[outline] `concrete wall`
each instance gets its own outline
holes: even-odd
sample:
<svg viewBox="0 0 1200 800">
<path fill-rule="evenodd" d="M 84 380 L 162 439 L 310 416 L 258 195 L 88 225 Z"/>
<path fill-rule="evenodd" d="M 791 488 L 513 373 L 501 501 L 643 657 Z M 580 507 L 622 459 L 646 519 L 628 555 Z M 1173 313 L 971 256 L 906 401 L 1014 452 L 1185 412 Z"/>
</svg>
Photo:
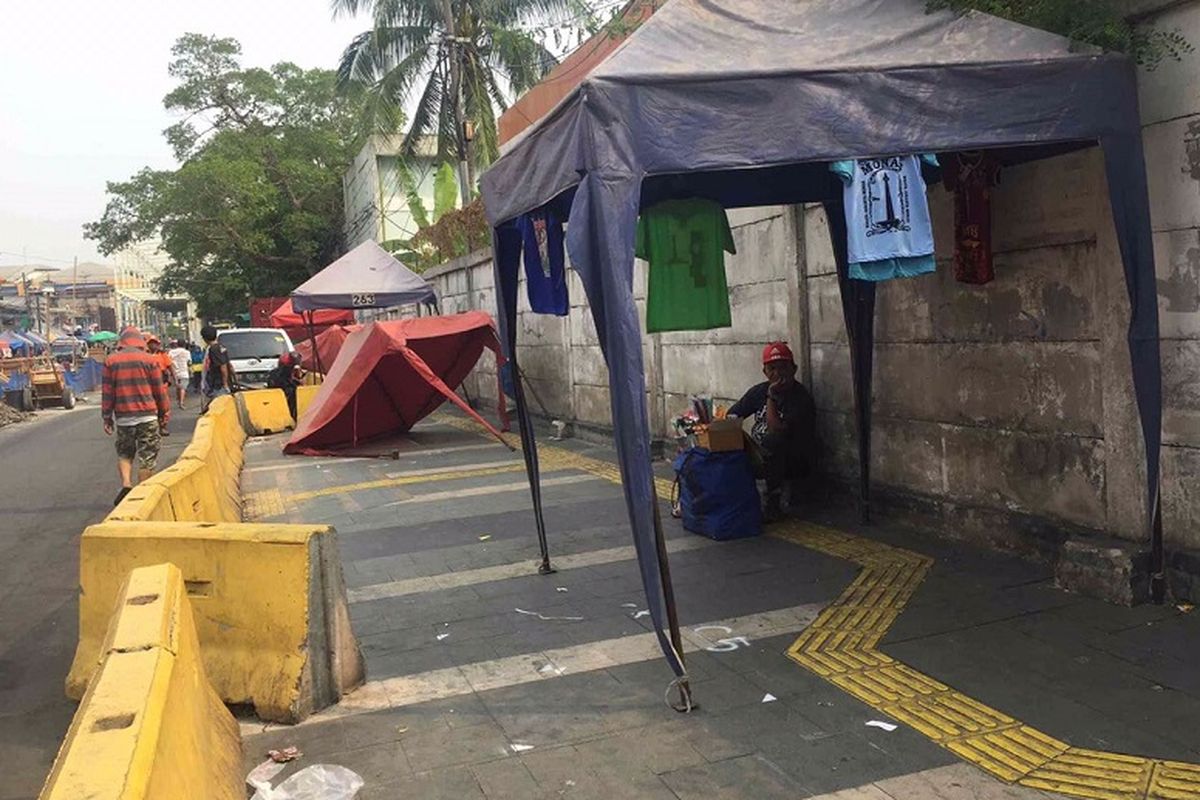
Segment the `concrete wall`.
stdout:
<svg viewBox="0 0 1200 800">
<path fill-rule="evenodd" d="M 1146 157 L 1150 176 L 1150 193 L 1161 320 L 1165 402 L 1163 438 L 1164 514 L 1169 540 L 1200 550 L 1200 326 L 1200 53 L 1192 52 L 1180 62 L 1166 62 L 1155 71 L 1141 73 L 1139 85 Z M 1145 23 L 1181 31 L 1195 47 L 1200 48 L 1200 2 L 1143 2 Z"/>
<path fill-rule="evenodd" d="M 748 386 L 762 380 L 759 359 L 765 340 L 787 338 L 804 355 L 804 335 L 797 225 L 800 211 L 787 206 L 729 212 L 737 253 L 726 260 L 733 326 L 722 330 L 646 335 L 644 329 L 646 264 L 635 263 L 635 294 L 644 336 L 644 356 L 653 436 L 667 436 L 671 418 L 685 410 L 689 394 L 710 393 L 720 402 L 733 403 Z M 611 427 L 608 375 L 581 284 L 573 271 L 569 271 L 570 312 L 566 318 L 535 314 L 530 310 L 522 281 L 518 309 L 519 361 L 536 397 L 529 398 L 534 412 L 540 411 L 539 399 L 551 416 L 596 428 Z M 478 307 L 495 314 L 494 281 L 489 252 L 458 259 L 424 274 L 436 287 L 446 313 Z M 470 391 L 491 399 L 497 390 L 488 358 L 477 369 L 479 382 L 467 384 Z"/>
<path fill-rule="evenodd" d="M 951 274 L 952 197 L 938 186 L 930 189 L 940 267 L 936 275 L 884 284 L 879 293 L 874 401 L 876 426 L 873 478 L 893 508 L 933 512 L 950 533 L 988 538 L 1019 549 L 1041 549 L 1037 539 L 1080 527 L 1139 542 L 1145 531 L 1143 447 L 1133 397 L 1125 337 L 1128 307 L 1100 152 L 1094 149 L 1006 170 L 994 199 L 996 281 L 984 288 L 957 284 Z M 684 409 L 687 394 L 705 392 L 729 401 L 759 378 L 758 353 L 764 341 L 783 337 L 793 344 L 818 404 L 826 472 L 849 481 L 856 473 L 848 356 L 826 220 L 820 208 L 768 208 L 730 212 L 739 254 L 727 260 L 734 326 L 720 331 L 646 336 L 643 341 L 653 434 L 666 435 L 670 417 Z M 1200 58 L 1195 53 L 1140 76 L 1162 320 L 1165 401 L 1163 490 L 1168 547 L 1200 549 L 1200 255 Z M 530 314 L 522 292 L 519 337 L 523 367 L 552 416 L 602 428 L 610 424 L 607 377 L 581 287 L 571 273 L 571 316 L 561 319 Z M 448 309 L 494 308 L 491 266 L 486 253 L 452 263 L 432 274 Z M 1200 0 L 1143 6 L 1146 22 L 1176 28 L 1200 46 Z M 644 316 L 645 265 L 637 263 L 634 289 Z M 495 386 L 481 384 L 471 389 L 492 397 Z"/>
</svg>

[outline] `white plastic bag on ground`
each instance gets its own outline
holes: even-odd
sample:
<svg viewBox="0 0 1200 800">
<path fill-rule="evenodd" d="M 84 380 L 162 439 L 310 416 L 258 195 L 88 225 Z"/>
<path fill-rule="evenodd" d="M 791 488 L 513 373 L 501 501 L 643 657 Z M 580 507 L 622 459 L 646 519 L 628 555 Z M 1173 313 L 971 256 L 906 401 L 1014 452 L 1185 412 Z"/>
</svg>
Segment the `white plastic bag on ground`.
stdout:
<svg viewBox="0 0 1200 800">
<path fill-rule="evenodd" d="M 364 783 L 363 779 L 353 771 L 337 765 L 317 764 L 303 768 L 283 781 L 279 786 L 272 789 L 269 782 L 287 766 L 268 760 L 255 768 L 247 777 L 247 783 L 256 790 L 252 800 L 353 800 Z"/>
</svg>

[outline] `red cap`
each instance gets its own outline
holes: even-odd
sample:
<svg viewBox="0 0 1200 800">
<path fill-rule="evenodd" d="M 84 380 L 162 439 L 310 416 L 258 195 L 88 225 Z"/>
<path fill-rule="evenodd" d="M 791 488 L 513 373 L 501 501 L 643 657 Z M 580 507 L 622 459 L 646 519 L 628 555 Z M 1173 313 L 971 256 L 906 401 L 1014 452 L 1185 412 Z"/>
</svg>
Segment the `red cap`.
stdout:
<svg viewBox="0 0 1200 800">
<path fill-rule="evenodd" d="M 785 342 L 781 341 L 768 343 L 763 351 L 762 360 L 764 365 L 776 361 L 786 361 L 794 363 L 794 357 L 792 351 Z"/>
<path fill-rule="evenodd" d="M 146 342 L 142 334 L 136 327 L 129 326 L 121 331 L 118 343 L 119 347 L 132 347 L 142 349 L 146 349 Z"/>
</svg>

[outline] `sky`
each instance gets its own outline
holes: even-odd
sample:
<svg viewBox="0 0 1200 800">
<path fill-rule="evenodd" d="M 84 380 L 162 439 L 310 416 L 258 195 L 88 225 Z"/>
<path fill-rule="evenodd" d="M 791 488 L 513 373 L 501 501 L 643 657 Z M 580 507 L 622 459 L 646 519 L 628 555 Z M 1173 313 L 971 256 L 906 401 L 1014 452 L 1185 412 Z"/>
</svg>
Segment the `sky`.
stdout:
<svg viewBox="0 0 1200 800">
<path fill-rule="evenodd" d="M 26 262 L 62 267 L 76 257 L 81 261 L 103 261 L 93 243 L 82 238 L 82 224 L 99 219 L 105 205 L 105 181 L 124 180 L 144 166 L 169 169 L 174 162 L 161 132 L 176 120 L 162 108 L 162 98 L 174 87 L 166 72 L 172 44 L 185 32 L 234 37 L 243 44 L 243 66 L 264 66 L 287 60 L 306 68 L 335 67 L 340 53 L 354 35 L 370 26 L 364 19 L 334 18 L 326 0 L 61 0 L 51 4 L 6 2 L 0 33 L 0 267 Z"/>
</svg>

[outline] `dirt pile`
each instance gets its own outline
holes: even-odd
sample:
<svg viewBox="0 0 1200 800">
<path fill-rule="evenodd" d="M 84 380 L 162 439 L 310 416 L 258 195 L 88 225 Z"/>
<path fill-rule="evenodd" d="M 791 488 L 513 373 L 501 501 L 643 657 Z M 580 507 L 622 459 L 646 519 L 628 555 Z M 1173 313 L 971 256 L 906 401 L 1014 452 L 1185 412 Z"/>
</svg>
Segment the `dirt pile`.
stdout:
<svg viewBox="0 0 1200 800">
<path fill-rule="evenodd" d="M 20 422 L 32 418 L 33 414 L 24 413 L 17 410 L 3 402 L 0 402 L 0 427 L 4 427 L 8 425 Z"/>
</svg>

